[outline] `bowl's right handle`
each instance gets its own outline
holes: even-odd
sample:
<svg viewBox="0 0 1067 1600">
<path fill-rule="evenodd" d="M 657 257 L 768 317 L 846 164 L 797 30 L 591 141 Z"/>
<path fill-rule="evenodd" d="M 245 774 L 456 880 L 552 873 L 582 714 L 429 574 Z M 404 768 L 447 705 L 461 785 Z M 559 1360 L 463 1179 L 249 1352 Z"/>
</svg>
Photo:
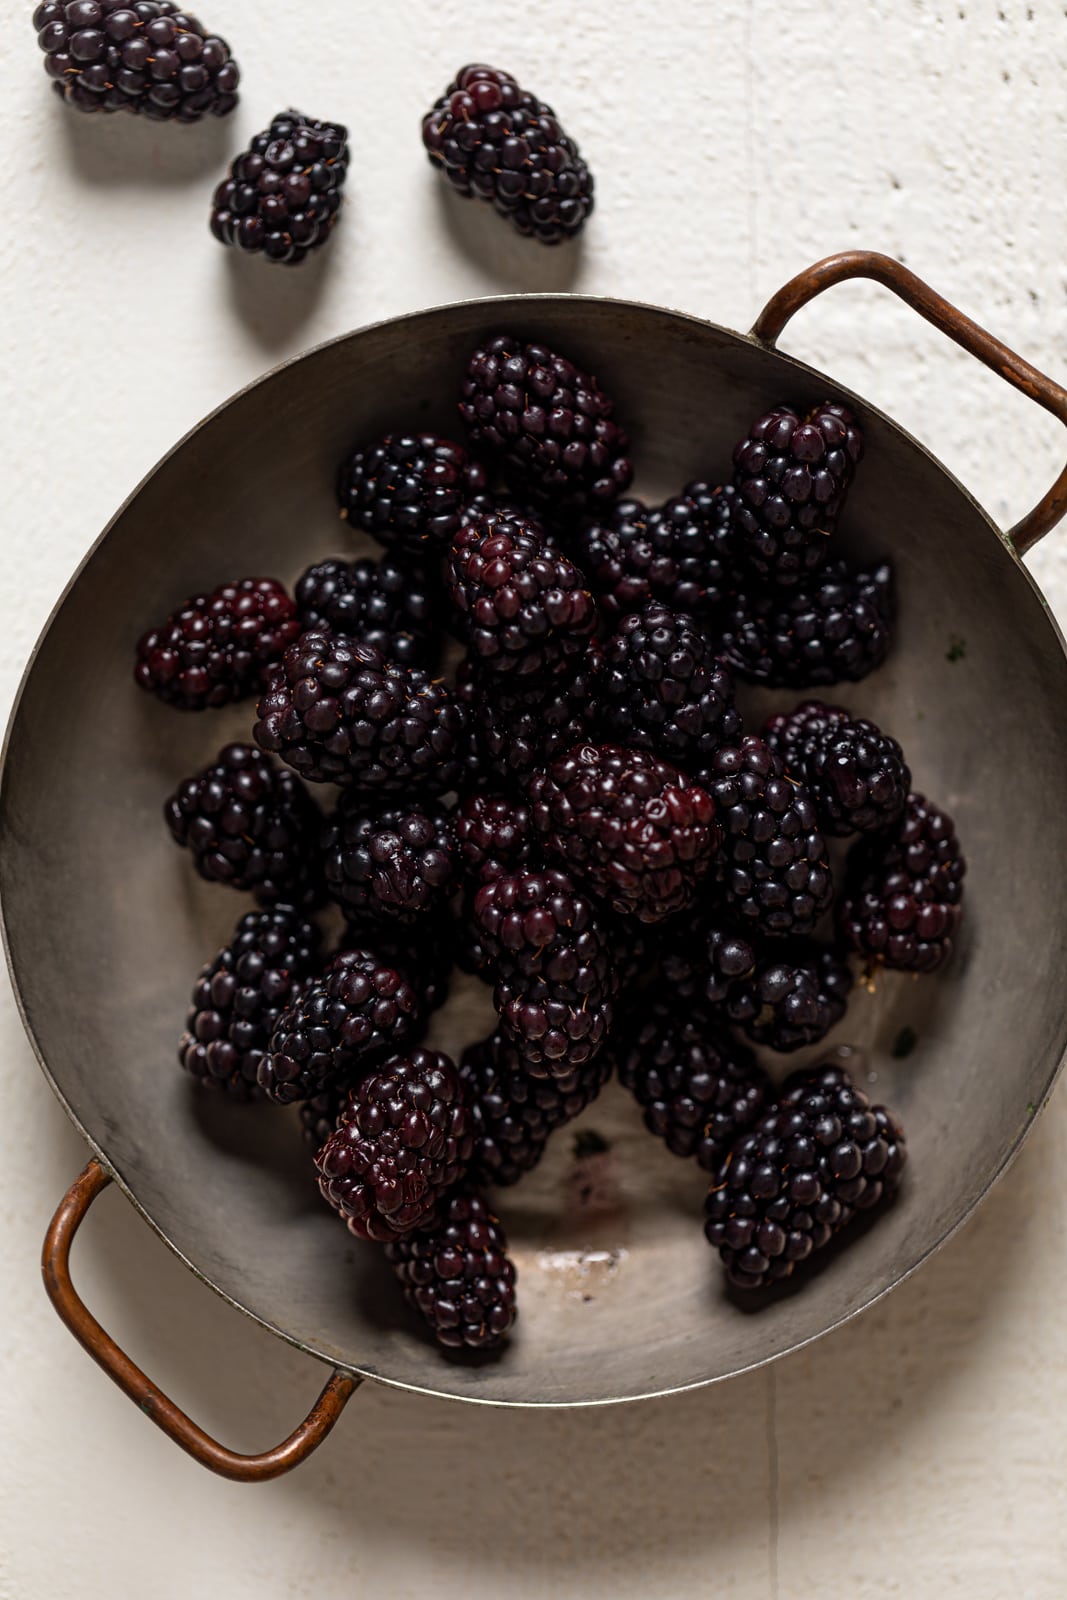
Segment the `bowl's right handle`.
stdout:
<svg viewBox="0 0 1067 1600">
<path fill-rule="evenodd" d="M 112 1179 L 110 1173 L 94 1157 L 72 1185 L 58 1207 L 47 1232 L 42 1255 L 42 1268 L 46 1290 L 60 1318 L 98 1364 L 158 1427 L 200 1463 L 224 1477 L 241 1482 L 259 1482 L 278 1477 L 301 1463 L 327 1436 L 362 1379 L 338 1370 L 333 1372 L 308 1415 L 282 1444 L 259 1455 L 244 1455 L 228 1449 L 205 1432 L 171 1401 L 126 1355 L 91 1314 L 72 1284 L 68 1259 L 75 1234 L 93 1201 Z"/>
<path fill-rule="evenodd" d="M 901 263 L 883 254 L 857 250 L 830 255 L 793 278 L 770 299 L 752 327 L 752 336 L 772 348 L 793 314 L 826 289 L 850 278 L 869 278 L 887 287 L 938 329 L 1067 425 L 1067 391 L 953 306 Z M 1067 513 L 1067 465 L 1037 506 L 1014 526 L 1007 536 L 1019 554 L 1025 553 Z"/>
</svg>

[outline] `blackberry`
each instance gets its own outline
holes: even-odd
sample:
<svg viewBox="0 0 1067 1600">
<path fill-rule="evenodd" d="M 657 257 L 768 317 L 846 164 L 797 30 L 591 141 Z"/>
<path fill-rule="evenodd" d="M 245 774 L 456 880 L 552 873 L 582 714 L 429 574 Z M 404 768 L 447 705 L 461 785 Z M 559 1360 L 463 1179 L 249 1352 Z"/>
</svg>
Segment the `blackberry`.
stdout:
<svg viewBox="0 0 1067 1600">
<path fill-rule="evenodd" d="M 483 673 L 523 679 L 563 672 L 574 658 L 584 654 L 597 622 L 596 608 L 581 573 L 564 555 L 547 547 L 529 523 L 491 513 L 468 518 L 455 538 L 450 559 L 449 589 L 472 660 Z"/>
<path fill-rule="evenodd" d="M 697 778 L 713 799 L 723 834 L 719 873 L 724 903 L 744 928 L 775 936 L 810 933 L 832 902 L 833 884 L 825 840 L 820 832 L 814 805 L 806 790 L 787 776 L 783 762 L 761 738 L 746 735 L 737 746 L 723 746 Z"/>
<path fill-rule="evenodd" d="M 753 977 L 757 959 L 756 949 L 744 936 L 729 926 L 718 908 L 702 907 L 689 916 L 676 920 L 665 931 L 659 962 L 660 974 L 669 990 L 673 1003 L 698 1001 L 713 1006 L 723 1005 L 738 981 Z"/>
<path fill-rule="evenodd" d="M 463 508 L 472 497 L 485 491 L 485 470 L 462 445 L 430 434 L 389 434 L 361 448 L 342 464 L 338 480 L 338 495 L 343 514 L 353 528 L 362 529 L 388 548 L 412 557 L 431 559 L 445 554 L 461 526 Z"/>
<path fill-rule="evenodd" d="M 735 585 L 736 539 L 730 514 L 734 490 L 696 481 L 658 508 L 650 509 L 637 499 L 620 500 L 611 509 L 606 521 L 588 521 L 575 535 L 575 557 L 605 613 L 611 618 L 627 615 L 654 601 L 704 622 L 715 619 Z"/>
<path fill-rule="evenodd" d="M 445 909 L 428 912 L 411 922 L 389 921 L 368 914 L 346 915 L 345 948 L 371 949 L 379 961 L 400 973 L 416 993 L 421 1009 L 426 1016 L 443 1005 L 448 997 L 455 953 L 455 931 L 452 919 Z"/>
<path fill-rule="evenodd" d="M 499 977 L 494 994 L 503 1035 L 516 1046 L 529 1076 L 566 1079 L 595 1060 L 607 1041 L 613 1018 L 613 1002 L 609 999 L 573 1001 L 567 988 L 542 977 Z"/>
<path fill-rule="evenodd" d="M 275 579 L 249 578 L 222 585 L 210 593 L 192 596 L 161 625 L 143 634 L 136 647 L 135 680 L 172 707 L 193 711 L 223 705 L 246 698 L 262 686 L 266 671 L 301 632 L 293 601 Z"/>
<path fill-rule="evenodd" d="M 605 666 L 598 685 L 600 721 L 606 735 L 616 743 L 647 749 L 682 766 L 705 763 L 721 745 L 735 742 L 742 734 L 741 718 L 734 702 L 734 678 L 728 666 L 717 656 L 705 633 L 690 618 L 654 602 L 640 612 L 624 617 L 605 649 Z"/>
<path fill-rule="evenodd" d="M 454 829 L 463 870 L 470 879 L 479 883 L 531 865 L 534 854 L 528 806 L 521 801 L 489 793 L 478 792 L 469 794 L 462 800 L 454 818 Z"/>
<path fill-rule="evenodd" d="M 352 1089 L 338 1127 L 315 1156 L 321 1192 L 358 1238 L 386 1241 L 430 1222 L 447 1191 L 462 1179 L 471 1155 L 473 1139 L 472 1122 L 456 1068 L 445 1054 L 418 1048 L 406 1056 L 395 1057 Z"/>
<path fill-rule="evenodd" d="M 210 766 L 182 782 L 164 805 L 164 815 L 175 842 L 191 851 L 196 869 L 202 878 L 251 892 L 262 905 L 283 901 L 303 906 L 322 900 L 318 839 L 321 822 L 320 812 L 298 779 L 252 746 L 234 743 L 223 748 Z"/>
<path fill-rule="evenodd" d="M 659 922 L 692 904 L 700 879 L 709 871 L 721 835 L 710 796 L 679 771 L 650 754 L 613 745 L 582 744 L 550 764 L 529 786 L 532 819 L 547 848 L 618 912 L 648 923 Z"/>
<path fill-rule="evenodd" d="M 839 926 L 848 944 L 875 964 L 929 974 L 943 965 L 951 955 L 960 921 L 965 864 L 951 817 L 918 794 L 909 794 L 903 815 L 889 832 L 859 841 L 849 852 L 843 892 L 838 907 Z"/>
<path fill-rule="evenodd" d="M 304 631 L 327 628 L 357 643 L 377 649 L 384 658 L 403 666 L 432 667 L 439 653 L 439 639 L 434 617 L 434 585 L 421 569 L 386 555 L 379 561 L 364 559 L 354 561 L 330 560 L 311 566 L 296 584 L 295 599 Z"/>
<path fill-rule="evenodd" d="M 417 920 L 440 909 L 451 895 L 457 871 L 455 842 L 450 818 L 444 811 L 412 807 L 370 815 L 364 809 L 360 795 L 344 795 L 322 833 L 322 852 L 327 892 L 348 914 L 405 921 Z"/>
<path fill-rule="evenodd" d="M 521 789 L 536 771 L 578 743 L 588 740 L 596 722 L 604 656 L 596 639 L 590 639 L 584 654 L 575 658 L 568 671 L 544 680 L 501 678 L 478 673 L 469 658 L 460 664 L 456 694 L 467 713 L 472 743 L 481 770 L 488 780 L 501 780 Z"/>
<path fill-rule="evenodd" d="M 474 1147 L 468 1176 L 478 1184 L 513 1185 L 540 1161 L 551 1133 L 580 1114 L 600 1092 L 610 1075 L 611 1065 L 606 1052 L 563 1078 L 532 1077 L 519 1050 L 500 1031 L 465 1050 L 459 1069 L 473 1117 Z"/>
<path fill-rule="evenodd" d="M 259 702 L 254 737 L 262 749 L 276 754 L 309 781 L 338 783 L 381 795 L 440 792 L 451 788 L 460 774 L 466 739 L 465 716 L 445 686 L 421 670 L 386 661 L 377 651 L 321 629 L 305 633 L 287 649 Z"/>
<path fill-rule="evenodd" d="M 759 957 L 754 973 L 731 984 L 724 1005 L 725 1015 L 741 1026 L 754 1043 L 785 1053 L 820 1042 L 845 1013 L 853 979 L 846 962 L 830 947 L 800 940 L 788 949 Z"/>
<path fill-rule="evenodd" d="M 580 516 L 616 501 L 633 479 L 628 437 L 613 419 L 614 403 L 599 389 L 596 380 L 542 345 L 525 343 L 511 335 L 498 335 L 474 352 L 466 368 L 459 410 L 474 445 L 499 461 L 516 491 L 536 504 L 561 514 Z"/>
<path fill-rule="evenodd" d="M 303 1138 L 315 1155 L 337 1127 L 341 1113 L 348 1100 L 348 1089 L 333 1087 L 313 1096 L 299 1105 L 298 1112 Z"/>
<path fill-rule="evenodd" d="M 422 139 L 431 164 L 439 168 L 458 194 L 487 201 L 523 235 L 552 246 L 577 234 L 593 208 L 593 178 L 574 141 L 563 131 L 551 107 L 523 89 L 511 75 L 483 64 L 464 66 L 422 122 Z"/>
<path fill-rule="evenodd" d="M 741 556 L 762 581 L 787 586 L 796 584 L 826 563 L 830 534 L 839 518 L 855 466 L 863 452 L 863 434 L 853 414 L 843 405 L 823 401 L 802 418 L 792 407 L 780 406 L 760 417 L 734 449 L 734 489 L 732 517 Z"/>
<path fill-rule="evenodd" d="M 723 654 L 741 677 L 770 686 L 804 688 L 863 679 L 883 662 L 891 644 L 894 609 L 892 571 L 887 563 L 863 570 L 852 569 L 844 562 L 830 562 L 823 571 L 787 593 L 736 593 L 724 619 Z"/>
<path fill-rule="evenodd" d="M 55 92 L 70 105 L 83 112 L 134 112 L 156 120 L 198 121 L 206 115 L 223 116 L 235 109 L 240 72 L 226 42 L 168 0 L 44 0 L 33 12 L 33 22 Z"/>
<path fill-rule="evenodd" d="M 445 1348 L 490 1350 L 503 1343 L 517 1315 L 515 1292 L 516 1269 L 507 1254 L 507 1242 L 502 1226 L 482 1196 L 465 1187 L 447 1198 L 438 1222 L 389 1243 L 385 1250 L 410 1305 L 425 1318 L 437 1342 Z"/>
<path fill-rule="evenodd" d="M 418 996 L 408 980 L 367 949 L 346 949 L 334 958 L 323 975 L 278 1017 L 268 1053 L 259 1063 L 258 1082 L 270 1099 L 282 1104 L 308 1099 L 335 1087 L 348 1086 L 380 1056 L 403 1048 L 416 1035 L 422 1019 Z"/>
<path fill-rule="evenodd" d="M 770 1082 L 747 1049 L 733 1041 L 724 1029 L 698 1010 L 680 1015 L 672 1001 L 655 1001 L 627 1019 L 620 1030 L 624 1038 L 615 1051 L 619 1081 L 633 1093 L 644 1112 L 645 1125 L 678 1157 L 695 1157 L 700 1166 L 711 1173 L 718 1170 L 737 1138 L 758 1118 L 770 1096 Z"/>
<path fill-rule="evenodd" d="M 257 1072 L 268 1049 L 275 1021 L 316 969 L 320 934 L 291 907 L 284 906 L 268 911 L 249 912 L 241 918 L 229 943 L 202 970 L 193 991 L 187 1026 L 179 1045 L 179 1062 L 193 1077 L 239 1101 L 258 1097 Z"/>
<path fill-rule="evenodd" d="M 254 137 L 248 149 L 237 156 L 213 197 L 210 225 L 213 235 L 222 243 L 250 253 L 261 253 L 269 261 L 295 266 L 328 242 L 339 217 L 349 156 L 346 128 L 339 124 L 315 120 L 292 109 L 275 116 L 269 128 Z"/>
<path fill-rule="evenodd" d="M 806 700 L 791 713 L 782 713 L 768 720 L 763 737 L 783 759 L 790 773 L 805 785 L 813 798 L 823 832 L 839 836 L 883 830 L 896 822 L 902 814 L 912 781 L 900 745 L 869 720 L 853 718 L 846 709 Z"/>
<path fill-rule="evenodd" d="M 736 1144 L 710 1189 L 705 1206 L 705 1234 L 719 1251 L 730 1282 L 741 1289 L 756 1289 L 791 1275 L 796 1265 L 822 1247 L 860 1211 L 870 1209 L 897 1190 L 907 1155 L 903 1132 L 885 1106 L 872 1106 L 842 1068 L 828 1064 L 796 1073 L 787 1079 L 778 1101 Z"/>
</svg>

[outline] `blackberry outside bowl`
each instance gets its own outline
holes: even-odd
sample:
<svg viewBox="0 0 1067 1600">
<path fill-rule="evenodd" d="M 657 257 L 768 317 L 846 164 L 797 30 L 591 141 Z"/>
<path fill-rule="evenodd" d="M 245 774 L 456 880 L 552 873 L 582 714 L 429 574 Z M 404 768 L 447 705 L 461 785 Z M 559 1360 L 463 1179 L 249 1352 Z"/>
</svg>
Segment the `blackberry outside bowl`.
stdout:
<svg viewBox="0 0 1067 1600">
<path fill-rule="evenodd" d="M 1003 534 L 951 474 L 899 426 L 831 378 L 776 351 L 775 341 L 792 314 L 822 289 L 849 277 L 872 277 L 1066 423 L 1067 393 L 966 319 L 893 260 L 855 251 L 820 263 L 776 294 L 747 337 L 675 312 L 609 299 L 536 294 L 460 304 L 389 320 L 338 339 L 285 364 L 232 399 L 176 446 L 123 506 L 72 579 L 32 656 L 10 724 L 0 791 L 0 886 L 8 960 L 26 1028 L 43 1070 L 94 1154 L 54 1216 L 43 1255 L 46 1285 L 59 1313 L 93 1356 L 154 1421 L 203 1463 L 235 1479 L 265 1479 L 293 1467 L 323 1438 L 362 1379 L 493 1405 L 570 1406 L 646 1398 L 721 1380 L 792 1351 L 861 1311 L 912 1272 L 959 1226 L 1010 1162 L 1050 1092 L 1067 1046 L 1061 986 L 1036 981 L 1032 952 L 1067 948 L 1067 897 L 1054 889 L 1067 859 L 1067 744 L 1061 733 L 1067 674 L 1063 640 L 1019 557 L 1067 510 L 1067 472 L 1018 528 Z M 836 1035 L 861 1050 L 861 1081 L 901 1114 L 912 1154 L 900 1200 L 804 1283 L 749 1310 L 727 1294 L 700 1227 L 701 1176 L 646 1137 L 632 1103 L 614 1089 L 584 1115 L 610 1147 L 576 1185 L 572 1139 L 559 1135 L 542 1168 L 506 1197 L 505 1218 L 519 1270 L 522 1313 L 511 1345 L 495 1361 L 445 1359 L 401 1307 L 377 1251 L 358 1247 L 320 1202 L 289 1116 L 196 1093 L 173 1059 L 193 976 L 237 918 L 235 899 L 194 879 L 160 823 L 160 803 L 176 781 L 247 724 L 247 707 L 197 718 L 164 710 L 131 683 L 131 655 L 140 628 L 186 594 L 247 571 L 291 580 L 311 561 L 338 549 L 333 470 L 354 439 L 407 423 L 449 432 L 462 358 L 481 337 L 504 328 L 546 342 L 598 373 L 632 430 L 641 491 L 655 495 L 715 468 L 753 415 L 786 397 L 802 405 L 838 395 L 859 412 L 868 439 L 842 542 L 854 558 L 891 557 L 898 580 L 900 631 L 888 664 L 845 698 L 903 741 L 918 785 L 956 815 L 969 864 L 967 917 L 957 958 L 936 982 L 888 974 L 873 998 L 858 995 Z M 204 1434 L 115 1346 L 78 1297 L 67 1270 L 71 1240 L 95 1194 L 113 1180 L 184 1262 L 233 1305 L 333 1370 L 314 1411 L 285 1443 L 262 1456 L 238 1456 Z M 484 1030 L 473 998 L 452 1007 L 439 1037 L 454 1047 Z M 920 1037 L 913 1055 L 894 1060 L 890 1045 L 905 1023 Z M 951 636 L 967 638 L 965 662 L 945 660 Z M 142 1129 L 166 1121 L 168 1140 L 144 1145 Z M 55 783 L 55 750 L 63 749 L 65 782 Z"/>
</svg>

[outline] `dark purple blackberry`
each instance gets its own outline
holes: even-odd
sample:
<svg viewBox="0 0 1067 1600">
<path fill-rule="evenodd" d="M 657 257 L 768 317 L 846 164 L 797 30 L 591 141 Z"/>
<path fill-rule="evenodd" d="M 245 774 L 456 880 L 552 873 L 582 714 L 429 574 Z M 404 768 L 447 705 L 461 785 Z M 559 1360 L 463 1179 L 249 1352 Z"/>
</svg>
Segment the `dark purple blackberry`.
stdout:
<svg viewBox="0 0 1067 1600">
<path fill-rule="evenodd" d="M 321 1192 L 358 1238 L 386 1241 L 429 1223 L 448 1190 L 463 1178 L 472 1152 L 473 1125 L 457 1070 L 448 1057 L 436 1051 L 416 1049 L 407 1056 L 395 1057 L 352 1089 L 338 1127 L 315 1156 Z"/>
<path fill-rule="evenodd" d="M 619 1079 L 643 1107 L 645 1124 L 677 1157 L 695 1157 L 699 1165 L 711 1173 L 718 1170 L 737 1138 L 757 1119 L 770 1095 L 770 1081 L 746 1048 L 736 1043 L 713 1019 L 697 1010 L 680 1013 L 672 1000 L 661 1000 L 632 1011 L 618 1026 L 621 1038 L 614 1051 Z"/>
<path fill-rule="evenodd" d="M 844 708 L 807 700 L 790 713 L 781 713 L 768 720 L 762 736 L 781 757 L 791 775 L 804 784 L 813 798 L 823 832 L 837 836 L 882 830 L 893 825 L 902 814 L 912 779 L 899 744 L 870 721 L 855 718 Z"/>
<path fill-rule="evenodd" d="M 716 1007 L 724 1004 L 738 980 L 752 978 L 758 954 L 748 939 L 731 927 L 718 908 L 701 907 L 690 915 L 679 919 L 665 929 L 659 955 L 659 970 L 676 1010 L 683 1010 L 679 1002 L 701 1002 Z"/>
<path fill-rule="evenodd" d="M 455 694 L 466 710 L 476 762 L 487 780 L 501 780 L 522 789 L 532 775 L 558 756 L 590 737 L 597 719 L 604 655 L 596 639 L 589 639 L 585 653 L 574 659 L 567 671 L 546 679 L 512 679 L 477 672 L 468 657 L 460 666 Z"/>
<path fill-rule="evenodd" d="M 283 1105 L 310 1098 L 336 1086 L 350 1086 L 378 1057 L 403 1048 L 415 1037 L 423 1019 L 418 997 L 410 982 L 367 949 L 346 949 L 334 958 L 322 976 L 279 1016 L 272 1038 L 269 1055 L 260 1060 L 258 1082 L 269 1098 Z"/>
<path fill-rule="evenodd" d="M 299 580 L 294 593 L 303 631 L 316 631 L 324 627 L 379 651 L 386 659 L 404 666 L 431 667 L 437 659 L 440 641 L 434 615 L 434 585 L 421 569 L 386 555 L 379 561 L 364 559 L 354 561 L 330 560 L 311 566 Z"/>
<path fill-rule="evenodd" d="M 267 1051 L 276 1019 L 311 976 L 316 967 L 320 937 L 318 930 L 286 905 L 269 911 L 250 912 L 241 918 L 230 942 L 203 968 L 193 990 L 190 1014 L 178 1048 L 181 1065 L 201 1083 L 217 1088 L 234 1100 L 248 1100 L 258 1096 L 257 1070 Z"/>
<path fill-rule="evenodd" d="M 261 687 L 267 670 L 300 634 L 295 605 L 281 585 L 270 578 L 249 578 L 222 585 L 210 593 L 191 597 L 161 625 L 146 632 L 137 644 L 134 676 L 139 685 L 178 709 L 194 711 L 224 705 L 251 695 Z"/>
<path fill-rule="evenodd" d="M 532 820 L 549 850 L 618 912 L 652 924 L 680 912 L 693 902 L 699 881 L 710 869 L 721 837 L 710 795 L 673 767 L 647 753 L 611 745 L 582 744 L 551 763 L 547 771 L 534 777 L 529 787 Z"/>
<path fill-rule="evenodd" d="M 939 969 L 950 957 L 960 921 L 965 866 L 952 818 L 918 794 L 909 794 L 903 817 L 888 832 L 861 840 L 849 851 L 843 892 L 837 909 L 840 928 L 849 946 L 868 958 L 870 964 L 926 973 Z"/>
<path fill-rule="evenodd" d="M 469 1174 L 473 1182 L 502 1186 L 514 1184 L 540 1161 L 551 1133 L 580 1114 L 600 1092 L 612 1070 L 607 1052 L 563 1078 L 532 1077 L 517 1046 L 499 1032 L 465 1050 L 459 1069 L 473 1117 L 474 1145 Z"/>
<path fill-rule="evenodd" d="M 814 805 L 806 790 L 786 776 L 783 762 L 761 738 L 746 735 L 737 746 L 723 746 L 697 778 L 713 799 L 724 838 L 719 859 L 719 876 L 724 902 L 743 929 L 776 936 L 810 933 L 832 902 L 833 884 L 825 841 L 819 829 Z"/>
<path fill-rule="evenodd" d="M 742 721 L 734 702 L 734 678 L 728 666 L 716 655 L 710 639 L 690 618 L 654 602 L 640 612 L 622 618 L 616 633 L 605 646 L 604 668 L 597 685 L 600 722 L 607 737 L 617 743 L 645 749 L 683 766 L 704 765 L 721 745 L 735 743 L 742 733 Z"/>
<path fill-rule="evenodd" d="M 463 636 L 467 639 L 471 657 L 480 672 L 519 679 L 543 677 L 566 671 L 569 663 L 585 654 L 597 621 L 596 607 L 582 575 L 564 555 L 546 546 L 531 525 L 521 520 L 490 514 L 467 519 L 455 539 L 450 560 L 449 587 Z"/>
<path fill-rule="evenodd" d="M 577 234 L 593 208 L 593 178 L 575 143 L 561 127 L 551 107 L 523 89 L 509 73 L 481 64 L 465 65 L 422 122 L 422 139 L 432 165 L 438 167 L 458 194 L 487 201 L 523 235 L 552 246 Z"/>
<path fill-rule="evenodd" d="M 891 643 L 894 612 L 892 570 L 887 563 L 859 571 L 842 562 L 832 562 L 822 571 L 789 592 L 737 593 L 728 607 L 724 622 L 723 654 L 740 676 L 765 685 L 799 689 L 862 679 L 884 662 Z"/>
<path fill-rule="evenodd" d="M 260 253 L 269 261 L 294 266 L 328 242 L 339 217 L 349 156 L 346 128 L 339 124 L 315 120 L 292 109 L 275 116 L 269 128 L 254 137 L 248 149 L 234 159 L 228 174 L 215 191 L 210 219 L 211 231 L 220 242 L 249 253 Z"/>
<path fill-rule="evenodd" d="M 445 1348 L 489 1350 L 499 1346 L 508 1335 L 517 1313 L 515 1294 L 516 1269 L 507 1254 L 507 1243 L 503 1228 L 483 1197 L 465 1186 L 444 1201 L 439 1222 L 388 1243 L 385 1250 L 410 1305 L 425 1318 L 437 1342 Z"/>
<path fill-rule="evenodd" d="M 285 653 L 260 700 L 254 736 L 261 748 L 277 755 L 309 781 L 337 783 L 380 795 L 441 792 L 453 786 L 461 770 L 466 739 L 465 716 L 444 685 L 419 669 L 389 663 L 375 650 L 323 629 L 304 633 Z"/>
<path fill-rule="evenodd" d="M 486 471 L 461 444 L 429 434 L 389 434 L 359 449 L 340 466 L 337 492 L 343 513 L 353 528 L 363 530 L 384 545 L 406 555 L 429 560 L 445 554 L 461 526 L 461 513 L 466 503 L 486 488 Z"/>
<path fill-rule="evenodd" d="M 499 461 L 517 493 L 541 507 L 577 517 L 614 502 L 633 479 L 628 437 L 613 419 L 614 403 L 599 389 L 596 380 L 542 345 L 527 344 L 511 335 L 499 335 L 475 351 L 467 364 L 459 410 L 475 447 Z"/>
<path fill-rule="evenodd" d="M 455 955 L 456 927 L 446 909 L 428 913 L 411 922 L 391 921 L 366 914 L 347 916 L 344 947 L 372 949 L 379 961 L 400 973 L 416 993 L 421 1008 L 426 1016 L 443 1005 L 448 997 Z"/>
<path fill-rule="evenodd" d="M 337 1127 L 341 1113 L 348 1100 L 348 1089 L 333 1087 L 313 1096 L 299 1105 L 298 1112 L 303 1138 L 315 1155 Z"/>
<path fill-rule="evenodd" d="M 476 884 L 531 866 L 534 853 L 528 806 L 519 800 L 483 792 L 474 792 L 464 798 L 452 819 L 463 871 Z"/>
<path fill-rule="evenodd" d="M 735 586 L 735 537 L 730 512 L 733 488 L 714 488 L 703 482 L 695 482 L 659 507 L 651 510 L 637 499 L 620 500 L 611 510 L 606 521 L 587 522 L 575 536 L 574 554 L 605 614 L 612 618 L 627 615 L 655 602 L 705 622 L 716 617 Z"/>
<path fill-rule="evenodd" d="M 545 978 L 516 975 L 498 978 L 494 992 L 502 1033 L 518 1050 L 525 1070 L 530 1076 L 566 1079 L 596 1060 L 608 1039 L 614 1016 L 614 1002 L 607 999 L 574 1003 L 566 986 Z"/>
<path fill-rule="evenodd" d="M 33 12 L 33 22 L 55 92 L 69 104 L 84 112 L 135 112 L 155 120 L 197 121 L 206 115 L 224 116 L 235 108 L 240 72 L 224 40 L 206 31 L 202 23 L 167 0 L 44 0 Z"/>
<path fill-rule="evenodd" d="M 820 1042 L 845 1013 L 854 978 L 844 959 L 832 948 L 807 941 L 799 941 L 788 948 L 759 956 L 754 973 L 731 984 L 723 1008 L 725 1015 L 740 1025 L 755 1043 L 785 1053 Z"/>
<path fill-rule="evenodd" d="M 322 875 L 319 851 L 320 812 L 297 777 L 274 763 L 252 745 L 232 744 L 223 748 L 210 766 L 182 782 L 164 805 L 164 815 L 175 842 L 191 851 L 196 870 L 204 879 L 251 892 L 262 905 L 284 901 L 296 905 L 316 904 L 322 897 Z"/>
<path fill-rule="evenodd" d="M 831 534 L 841 513 L 847 490 L 863 448 L 863 434 L 853 414 L 840 403 L 822 402 L 802 417 L 790 407 L 780 406 L 760 417 L 733 451 L 735 495 L 731 510 L 740 555 L 762 581 L 785 586 L 797 584 L 826 563 Z"/>
<path fill-rule="evenodd" d="M 450 817 L 444 811 L 413 807 L 368 815 L 359 794 L 344 795 L 322 831 L 322 855 L 327 891 L 347 914 L 409 921 L 433 914 L 446 904 L 454 888 L 458 871 L 455 841 Z"/>
<path fill-rule="evenodd" d="M 741 1289 L 756 1289 L 791 1275 L 795 1267 L 845 1227 L 857 1211 L 869 1210 L 897 1190 L 907 1154 L 903 1134 L 893 1115 L 884 1106 L 873 1107 L 842 1068 L 827 1064 L 793 1074 L 785 1083 L 777 1104 L 765 1113 L 754 1128 L 740 1137 L 711 1187 L 705 1205 L 705 1234 L 719 1251 L 730 1282 Z"/>
</svg>

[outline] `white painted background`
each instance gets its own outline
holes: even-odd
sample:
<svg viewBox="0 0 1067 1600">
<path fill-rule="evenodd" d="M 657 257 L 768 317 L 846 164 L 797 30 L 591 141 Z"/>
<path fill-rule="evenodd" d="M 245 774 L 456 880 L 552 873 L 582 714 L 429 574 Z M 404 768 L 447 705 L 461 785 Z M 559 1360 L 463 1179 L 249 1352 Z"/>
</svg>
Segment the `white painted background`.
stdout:
<svg viewBox="0 0 1067 1600">
<path fill-rule="evenodd" d="M 502 289 L 575 288 L 664 302 L 743 328 L 780 281 L 829 250 L 858 245 L 895 252 L 969 312 L 1061 379 L 1067 370 L 1067 24 L 1060 0 L 909 0 L 672 1 L 498 6 L 470 1 L 202 0 L 244 66 L 244 97 L 235 119 L 191 130 L 77 116 L 53 100 L 37 57 L 26 0 L 0 0 L 5 146 L 2 275 L 3 378 L 0 689 L 5 711 L 28 651 L 70 570 L 127 491 L 178 436 L 246 380 L 312 342 L 393 312 Z M 85 1154 L 34 1065 L 5 989 L 0 1005 L 2 1187 L 0 1594 L 1 1600 L 301 1596 L 688 1596 L 1050 1600 L 1067 1592 L 1067 1099 L 1058 1094 L 1019 1162 L 973 1223 L 932 1264 L 868 1316 L 771 1371 L 677 1400 L 585 1414 L 502 1414 L 365 1388 L 322 1453 L 290 1479 L 253 1489 L 223 1484 L 180 1456 L 89 1363 L 45 1305 L 35 1259 L 46 1219 Z M 95 1209 L 75 1263 L 89 1301 L 124 1345 L 196 1416 L 238 1448 L 261 1449 L 286 1433 L 316 1391 L 321 1372 L 223 1306 L 150 1238 L 118 1194 Z M 1015 518 L 1049 483 L 1065 448 L 1055 425 L 873 288 L 846 286 L 803 315 L 784 343 L 886 407 L 944 458 L 1002 521 Z M 422 159 L 417 117 L 468 58 L 506 65 L 555 105 L 597 172 L 599 206 L 580 250 L 543 252 L 449 195 Z M 326 256 L 295 274 L 232 258 L 206 232 L 210 188 L 234 150 L 287 103 L 348 122 L 356 137 L 347 214 Z M 1033 557 L 1033 568 L 1067 621 L 1067 528 Z M 1061 954 L 1034 952 L 1041 973 Z"/>
</svg>

